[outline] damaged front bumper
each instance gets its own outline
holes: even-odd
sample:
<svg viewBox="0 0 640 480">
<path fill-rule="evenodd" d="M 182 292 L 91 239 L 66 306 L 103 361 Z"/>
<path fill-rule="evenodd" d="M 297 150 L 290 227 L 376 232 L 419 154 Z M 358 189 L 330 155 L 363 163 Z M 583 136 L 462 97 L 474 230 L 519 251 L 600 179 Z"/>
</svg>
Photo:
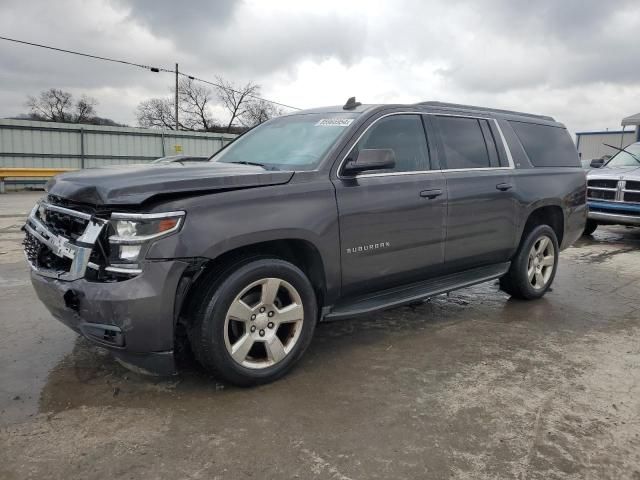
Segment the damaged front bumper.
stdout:
<svg viewBox="0 0 640 480">
<path fill-rule="evenodd" d="M 84 279 L 64 281 L 40 275 L 37 271 L 32 271 L 31 280 L 38 297 L 55 318 L 94 343 L 107 348 L 119 359 L 154 374 L 167 375 L 175 373 L 175 365 L 173 356 L 175 319 L 174 309 L 177 287 L 183 272 L 189 264 L 179 261 L 146 262 L 141 274 L 123 282 L 105 283 L 90 282 Z"/>
<path fill-rule="evenodd" d="M 25 242 L 25 249 L 31 269 L 31 280 L 37 295 L 54 317 L 92 342 L 108 349 L 120 360 L 128 366 L 154 374 L 168 375 L 176 372 L 173 353 L 176 312 L 176 293 L 183 274 L 190 264 L 186 261 L 174 260 L 143 261 L 134 276 L 126 276 L 118 281 L 93 281 L 85 275 L 88 268 L 95 268 L 90 261 L 91 252 L 106 222 L 90 215 L 45 204 L 45 208 L 67 215 L 74 215 L 85 220 L 84 232 L 74 240 L 59 235 L 46 225 L 37 213 L 42 204 L 34 208 L 24 228 L 30 243 Z M 38 261 L 38 256 L 29 249 L 46 249 L 46 254 L 64 260 L 53 268 L 44 268 Z"/>
</svg>

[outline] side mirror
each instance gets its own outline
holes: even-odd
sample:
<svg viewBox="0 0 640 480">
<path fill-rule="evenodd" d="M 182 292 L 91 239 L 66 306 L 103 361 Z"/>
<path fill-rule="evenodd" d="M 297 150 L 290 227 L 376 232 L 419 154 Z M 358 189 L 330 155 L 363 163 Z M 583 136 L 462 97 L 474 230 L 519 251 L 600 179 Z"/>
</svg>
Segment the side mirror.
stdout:
<svg viewBox="0 0 640 480">
<path fill-rule="evenodd" d="M 395 154 L 392 149 L 364 149 L 359 151 L 356 160 L 348 159 L 343 169 L 343 173 L 349 175 L 356 175 L 361 172 L 375 170 L 382 170 L 394 168 L 396 163 Z"/>
<path fill-rule="evenodd" d="M 601 158 L 597 159 L 592 159 L 590 163 L 590 167 L 593 168 L 600 168 L 604 165 L 605 161 L 605 159 L 604 158 Z"/>
</svg>

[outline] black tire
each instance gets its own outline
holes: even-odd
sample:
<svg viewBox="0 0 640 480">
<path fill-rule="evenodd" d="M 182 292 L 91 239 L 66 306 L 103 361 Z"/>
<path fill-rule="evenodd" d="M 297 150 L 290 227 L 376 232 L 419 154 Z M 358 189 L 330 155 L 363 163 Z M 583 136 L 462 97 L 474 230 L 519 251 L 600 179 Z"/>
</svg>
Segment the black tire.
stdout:
<svg viewBox="0 0 640 480">
<path fill-rule="evenodd" d="M 500 288 L 507 293 L 516 298 L 530 300 L 542 297 L 550 287 L 553 281 L 557 270 L 559 247 L 556 235 L 553 229 L 547 225 L 539 225 L 531 230 L 523 236 L 521 243 L 516 254 L 512 260 L 510 269 L 507 274 L 500 279 Z M 542 288 L 535 288 L 530 282 L 528 273 L 529 265 L 529 255 L 534 245 L 543 237 L 548 237 L 551 241 L 553 245 L 553 253 L 554 263 L 548 279 Z"/>
<path fill-rule="evenodd" d="M 318 310 L 314 289 L 305 274 L 293 264 L 278 258 L 255 258 L 240 261 L 208 276 L 202 283 L 191 302 L 191 319 L 189 331 L 190 343 L 195 356 L 200 364 L 217 378 L 237 386 L 246 387 L 272 382 L 287 373 L 301 357 L 309 345 L 317 322 Z M 285 357 L 276 364 L 258 369 L 245 367 L 236 361 L 228 350 L 225 341 L 225 323 L 229 308 L 238 295 L 248 286 L 255 282 L 267 278 L 277 278 L 283 280 L 295 288 L 301 299 L 304 315 L 297 340 Z"/>
<path fill-rule="evenodd" d="M 597 228 L 598 227 L 598 223 L 594 220 L 588 219 L 585 225 L 584 231 L 583 232 L 583 236 L 587 236 L 592 235 Z"/>
</svg>

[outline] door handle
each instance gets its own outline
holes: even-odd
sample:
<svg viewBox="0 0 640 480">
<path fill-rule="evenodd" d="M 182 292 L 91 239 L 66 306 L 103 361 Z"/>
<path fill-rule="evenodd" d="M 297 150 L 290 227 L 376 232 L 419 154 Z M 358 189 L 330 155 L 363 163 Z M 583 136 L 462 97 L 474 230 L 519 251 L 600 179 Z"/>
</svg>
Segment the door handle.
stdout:
<svg viewBox="0 0 640 480">
<path fill-rule="evenodd" d="M 431 199 L 435 198 L 443 194 L 443 191 L 440 189 L 432 189 L 428 190 L 424 190 L 420 192 L 420 196 L 424 198 Z"/>
<path fill-rule="evenodd" d="M 496 185 L 496 189 L 500 190 L 501 191 L 507 191 L 511 189 L 514 186 L 508 183 L 500 183 Z"/>
</svg>

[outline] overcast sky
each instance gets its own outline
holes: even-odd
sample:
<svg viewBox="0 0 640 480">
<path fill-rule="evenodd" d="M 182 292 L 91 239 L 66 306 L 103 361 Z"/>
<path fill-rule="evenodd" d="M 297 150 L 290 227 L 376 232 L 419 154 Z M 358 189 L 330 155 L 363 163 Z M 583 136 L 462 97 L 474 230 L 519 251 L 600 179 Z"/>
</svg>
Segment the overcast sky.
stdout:
<svg viewBox="0 0 640 480">
<path fill-rule="evenodd" d="M 0 35 L 168 68 L 178 61 L 182 71 L 210 80 L 219 75 L 238 83 L 252 81 L 261 85 L 264 97 L 301 107 L 341 104 L 352 94 L 365 103 L 437 100 L 504 108 L 553 115 L 574 131 L 619 128 L 621 117 L 640 112 L 640 2 L 636 0 L 609 2 L 601 0 L 412 0 L 232 1 L 88 0 L 24 1 L 2 0 L 0 7 Z M 0 41 L 0 118 L 26 112 L 25 98 L 51 86 L 98 99 L 97 114 L 135 126 L 135 107 L 142 99 L 168 95 L 173 81 L 172 75 L 86 59 Z"/>
</svg>

